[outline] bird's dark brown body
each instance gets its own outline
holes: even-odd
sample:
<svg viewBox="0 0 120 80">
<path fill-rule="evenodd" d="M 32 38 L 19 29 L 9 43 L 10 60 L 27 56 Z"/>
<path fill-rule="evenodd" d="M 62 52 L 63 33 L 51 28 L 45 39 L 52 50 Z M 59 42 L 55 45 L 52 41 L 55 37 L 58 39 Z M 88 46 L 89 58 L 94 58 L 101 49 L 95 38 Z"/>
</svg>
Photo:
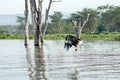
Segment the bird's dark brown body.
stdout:
<svg viewBox="0 0 120 80">
<path fill-rule="evenodd" d="M 66 50 L 70 50 L 68 49 L 71 48 L 73 46 L 75 46 L 77 48 L 78 45 L 81 40 L 82 39 L 80 39 L 76 37 L 71 35 L 67 35 L 65 38 L 65 41 L 64 48 L 66 48 Z M 75 50 L 77 50 L 76 48 Z"/>
</svg>

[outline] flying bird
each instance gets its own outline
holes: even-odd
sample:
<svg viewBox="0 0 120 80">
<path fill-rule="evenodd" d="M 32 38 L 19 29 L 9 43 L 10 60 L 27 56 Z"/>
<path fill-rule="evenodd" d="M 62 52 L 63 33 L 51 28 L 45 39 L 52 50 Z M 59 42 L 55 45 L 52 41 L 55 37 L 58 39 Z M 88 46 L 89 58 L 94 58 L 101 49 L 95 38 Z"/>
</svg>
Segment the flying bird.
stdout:
<svg viewBox="0 0 120 80">
<path fill-rule="evenodd" d="M 69 50 L 73 45 L 76 49 L 74 50 L 77 51 L 77 46 L 80 44 L 82 44 L 82 40 L 76 37 L 71 35 L 67 35 L 65 38 L 64 48 L 67 50 Z"/>
</svg>

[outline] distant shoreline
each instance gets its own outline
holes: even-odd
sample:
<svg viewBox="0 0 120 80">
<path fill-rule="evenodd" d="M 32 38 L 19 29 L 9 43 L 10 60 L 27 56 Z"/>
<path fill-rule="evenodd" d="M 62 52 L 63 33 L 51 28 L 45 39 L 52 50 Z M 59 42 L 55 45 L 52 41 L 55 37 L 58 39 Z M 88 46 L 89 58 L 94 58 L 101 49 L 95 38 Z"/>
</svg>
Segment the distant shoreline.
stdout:
<svg viewBox="0 0 120 80">
<path fill-rule="evenodd" d="M 119 40 L 120 42 L 120 32 L 113 32 L 111 33 L 93 33 L 85 34 L 81 34 L 81 39 L 84 40 Z M 46 34 L 45 36 L 45 40 L 64 40 L 64 39 L 67 34 Z M 1 34 L 0 37 L 0 39 L 24 39 L 24 34 Z M 31 33 L 29 36 L 30 39 L 34 39 L 34 37 Z M 70 34 L 73 35 L 75 34 Z"/>
</svg>

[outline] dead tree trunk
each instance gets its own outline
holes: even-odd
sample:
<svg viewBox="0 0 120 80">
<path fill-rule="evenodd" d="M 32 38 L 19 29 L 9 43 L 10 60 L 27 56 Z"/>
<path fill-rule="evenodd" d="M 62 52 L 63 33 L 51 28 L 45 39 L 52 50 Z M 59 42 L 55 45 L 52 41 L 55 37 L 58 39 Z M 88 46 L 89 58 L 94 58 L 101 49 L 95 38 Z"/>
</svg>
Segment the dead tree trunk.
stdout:
<svg viewBox="0 0 120 80">
<path fill-rule="evenodd" d="M 42 46 L 45 33 L 47 28 L 48 22 L 48 17 L 50 8 L 52 3 L 55 2 L 59 2 L 62 0 L 56 1 L 50 0 L 48 7 L 46 10 L 46 14 L 45 23 L 45 27 L 42 34 L 42 4 L 44 0 L 38 0 L 38 9 L 37 11 L 36 1 L 34 0 L 30 0 L 31 11 L 32 17 L 32 23 L 35 29 L 34 36 L 34 45 L 37 46 Z"/>
<path fill-rule="evenodd" d="M 25 30 L 24 28 L 25 32 L 24 31 L 25 35 L 23 36 L 25 36 L 25 40 L 24 44 L 27 45 L 28 45 L 29 37 L 29 32 L 28 28 L 29 24 L 28 19 L 28 11 L 29 13 L 28 8 L 28 0 L 25 0 Z"/>
<path fill-rule="evenodd" d="M 36 1 L 34 0 L 30 0 L 31 13 L 32 19 L 32 24 L 34 28 L 34 45 L 37 46 L 41 46 L 42 42 L 41 41 L 41 34 L 42 36 L 41 32 L 42 20 L 42 1 L 44 0 L 38 0 L 38 9 L 37 11 Z"/>
<path fill-rule="evenodd" d="M 42 1 L 44 0 L 38 0 L 38 10 L 36 14 L 37 14 L 36 20 L 37 18 L 36 22 L 37 20 L 36 24 L 35 35 L 35 40 L 36 40 L 34 44 L 36 46 L 41 46 L 42 44 L 42 38 L 41 40 L 42 36 L 42 29 L 41 31 L 42 25 Z"/>
<path fill-rule="evenodd" d="M 33 30 L 34 34 L 34 45 L 36 46 L 40 44 L 38 42 L 37 31 L 36 32 L 38 24 L 37 20 L 38 22 L 37 18 L 38 20 L 37 15 L 37 10 L 36 1 L 34 0 L 30 0 L 31 13 L 32 23 L 34 31 Z"/>
<path fill-rule="evenodd" d="M 89 15 L 88 13 L 87 18 L 83 23 L 83 25 L 80 18 L 77 20 L 72 20 L 73 25 L 74 25 L 76 37 L 80 38 L 81 33 L 85 25 L 88 21 L 90 14 Z"/>
</svg>

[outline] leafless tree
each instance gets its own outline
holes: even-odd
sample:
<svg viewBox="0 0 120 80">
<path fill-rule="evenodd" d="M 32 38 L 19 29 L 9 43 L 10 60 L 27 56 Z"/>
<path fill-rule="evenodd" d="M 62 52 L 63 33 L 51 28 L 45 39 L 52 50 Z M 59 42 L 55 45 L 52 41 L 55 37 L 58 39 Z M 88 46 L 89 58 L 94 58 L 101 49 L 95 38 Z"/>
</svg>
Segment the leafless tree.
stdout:
<svg viewBox="0 0 120 80">
<path fill-rule="evenodd" d="M 80 18 L 77 20 L 72 20 L 73 25 L 74 25 L 76 37 L 80 38 L 81 33 L 85 25 L 88 21 L 90 14 L 88 14 L 86 20 L 82 23 Z"/>
<path fill-rule="evenodd" d="M 61 0 L 55 1 L 57 0 L 49 0 L 49 4 L 47 8 L 46 7 L 46 11 L 45 15 L 46 13 L 45 18 L 45 24 L 43 32 L 42 31 L 42 5 L 44 0 L 38 0 L 38 7 L 37 9 L 36 2 L 35 0 L 30 0 L 31 11 L 32 17 L 32 23 L 34 27 L 35 30 L 34 35 L 34 45 L 37 46 L 41 46 L 43 43 L 44 39 L 44 35 L 45 35 L 48 23 L 48 17 L 51 6 L 52 3 L 55 2 L 61 2 Z"/>
</svg>

